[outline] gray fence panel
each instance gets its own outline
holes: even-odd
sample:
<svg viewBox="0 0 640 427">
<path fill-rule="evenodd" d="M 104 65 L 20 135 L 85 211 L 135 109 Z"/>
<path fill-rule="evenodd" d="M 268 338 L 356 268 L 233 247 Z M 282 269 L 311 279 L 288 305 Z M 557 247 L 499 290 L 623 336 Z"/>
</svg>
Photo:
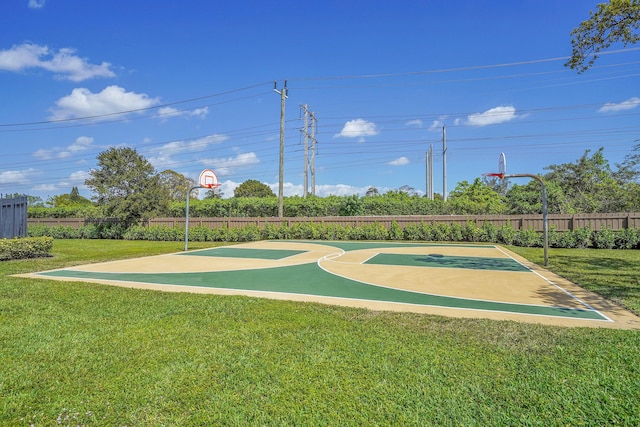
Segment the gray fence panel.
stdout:
<svg viewBox="0 0 640 427">
<path fill-rule="evenodd" d="M 24 197 L 8 198 L 0 198 L 0 238 L 27 237 L 27 206 L 28 204 L 27 197 L 23 196 Z"/>
</svg>

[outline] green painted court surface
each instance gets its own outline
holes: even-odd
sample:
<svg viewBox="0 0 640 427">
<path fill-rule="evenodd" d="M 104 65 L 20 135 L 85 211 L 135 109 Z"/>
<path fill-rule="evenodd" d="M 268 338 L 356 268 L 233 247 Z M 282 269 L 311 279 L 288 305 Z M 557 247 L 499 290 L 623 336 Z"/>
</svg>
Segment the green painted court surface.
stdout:
<svg viewBox="0 0 640 427">
<path fill-rule="evenodd" d="M 529 269 L 516 261 L 511 259 L 499 258 L 456 256 L 446 256 L 438 254 L 420 255 L 394 254 L 382 253 L 366 261 L 365 264 L 377 264 L 399 266 L 441 267 L 444 268 L 458 268 L 476 270 L 516 271 L 523 272 L 530 272 Z"/>
<path fill-rule="evenodd" d="M 303 253 L 307 251 L 275 249 L 252 249 L 228 247 L 221 247 L 193 252 L 189 252 L 178 254 L 185 256 L 198 256 L 221 257 L 244 258 L 275 260 L 279 260 Z"/>
<path fill-rule="evenodd" d="M 319 262 L 310 262 L 305 264 L 255 269 L 246 269 L 230 271 L 181 272 L 177 273 L 131 273 L 82 271 L 82 267 L 39 273 L 39 276 L 50 277 L 105 280 L 163 285 L 185 286 L 309 295 L 334 298 L 374 301 L 474 310 L 490 311 L 589 320 L 609 320 L 597 311 L 589 308 L 573 308 L 554 306 L 511 303 L 430 294 L 367 283 L 334 274 L 322 268 Z M 491 270 L 498 274 L 502 272 L 517 272 L 534 275 L 532 271 L 512 258 L 498 258 L 459 256 L 446 256 L 437 254 L 437 247 L 481 248 L 485 251 L 495 246 L 448 245 L 348 242 L 297 242 L 329 246 L 345 252 L 364 249 L 387 248 L 428 248 L 432 255 L 418 255 L 391 253 L 378 253 L 363 263 L 394 266 L 416 266 L 425 267 L 424 273 L 420 273 L 420 280 L 429 280 L 429 270 L 436 276 L 439 269 Z M 218 257 L 223 264 L 228 257 L 247 258 L 249 265 L 252 259 L 279 260 L 308 251 L 301 250 L 279 249 L 262 249 L 235 247 L 222 247 L 174 255 L 207 257 L 207 263 L 214 262 Z"/>
</svg>

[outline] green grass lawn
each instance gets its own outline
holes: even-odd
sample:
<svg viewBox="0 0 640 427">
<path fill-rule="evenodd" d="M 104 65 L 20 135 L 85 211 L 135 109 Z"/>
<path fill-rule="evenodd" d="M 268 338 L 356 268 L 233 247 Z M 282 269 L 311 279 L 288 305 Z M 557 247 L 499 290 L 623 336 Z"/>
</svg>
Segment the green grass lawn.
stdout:
<svg viewBox="0 0 640 427">
<path fill-rule="evenodd" d="M 82 283 L 15 278 L 8 275 L 93 262 L 181 251 L 180 242 L 76 241 L 56 240 L 52 258 L 0 262 L 0 425 L 18 426 L 83 425 L 108 426 L 193 425 L 359 425 L 541 425 L 640 425 L 640 331 L 548 327 L 539 325 L 383 312 L 244 297 L 166 293 Z M 550 269 L 640 312 L 639 277 L 640 251 L 550 250 Z M 542 249 L 509 248 L 541 264 Z M 190 243 L 192 249 L 209 247 L 215 244 Z"/>
</svg>

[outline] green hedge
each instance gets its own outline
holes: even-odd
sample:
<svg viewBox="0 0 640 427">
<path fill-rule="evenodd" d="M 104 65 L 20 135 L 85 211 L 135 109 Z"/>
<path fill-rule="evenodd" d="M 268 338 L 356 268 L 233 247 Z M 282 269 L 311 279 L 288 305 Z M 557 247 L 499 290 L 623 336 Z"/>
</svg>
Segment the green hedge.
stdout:
<svg viewBox="0 0 640 427">
<path fill-rule="evenodd" d="M 53 238 L 44 236 L 42 237 L 33 237 L 6 239 L 0 239 L 0 260 L 6 260 L 32 258 L 48 256 L 50 255 L 53 245 Z"/>
<path fill-rule="evenodd" d="M 373 216 L 396 215 L 427 215 L 448 214 L 452 213 L 449 205 L 440 200 L 433 200 L 423 197 L 403 195 L 367 197 L 352 196 L 302 197 L 296 196 L 283 198 L 283 216 L 288 217 L 350 216 L 359 215 Z M 190 202 L 190 217 L 272 217 L 277 216 L 278 206 L 278 199 L 274 197 L 266 198 L 239 198 L 194 200 Z M 186 202 L 175 202 L 170 205 L 168 216 L 181 217 L 185 215 Z"/>
<path fill-rule="evenodd" d="M 509 223 L 498 228 L 487 222 L 480 226 L 468 221 L 465 225 L 438 223 L 428 223 L 414 224 L 401 227 L 394 220 L 389 228 L 378 222 L 359 226 L 327 224 L 310 222 L 278 225 L 268 224 L 263 226 L 251 225 L 235 228 L 222 227 L 213 229 L 202 226 L 190 227 L 189 241 L 208 241 L 239 242 L 281 239 L 338 240 L 392 240 L 415 241 L 466 242 L 482 242 L 529 247 L 543 247 L 543 235 L 533 229 L 517 230 Z M 98 226 L 91 224 L 77 229 L 66 226 L 51 226 L 34 225 L 29 227 L 29 236 L 49 236 L 55 238 L 99 238 L 162 241 L 184 241 L 184 227 L 152 226 L 132 226 L 127 231 L 116 225 Z M 572 231 L 558 232 L 553 227 L 549 231 L 549 246 L 559 248 L 587 248 L 636 249 L 640 248 L 640 229 L 629 229 L 615 231 L 608 229 L 594 230 L 583 228 Z"/>
</svg>

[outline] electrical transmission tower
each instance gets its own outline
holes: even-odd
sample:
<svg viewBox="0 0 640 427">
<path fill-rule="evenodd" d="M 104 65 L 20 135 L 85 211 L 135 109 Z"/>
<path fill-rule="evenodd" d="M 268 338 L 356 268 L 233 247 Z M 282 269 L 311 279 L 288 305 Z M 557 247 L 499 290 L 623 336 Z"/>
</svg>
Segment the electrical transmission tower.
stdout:
<svg viewBox="0 0 640 427">
<path fill-rule="evenodd" d="M 315 136 L 316 134 L 316 125 L 317 121 L 314 112 L 309 111 L 308 105 L 305 104 L 300 106 L 303 117 L 303 127 L 302 131 L 304 140 L 303 144 L 304 154 L 304 174 L 303 195 L 305 198 L 308 194 L 309 184 L 308 180 L 309 170 L 311 171 L 311 194 L 315 196 L 316 192 L 315 175 L 315 163 L 316 145 L 317 141 Z M 309 149 L 309 138 L 311 141 L 311 161 L 309 165 L 309 157 L 308 153 Z M 311 131 L 309 131 L 309 121 L 311 124 Z"/>
<path fill-rule="evenodd" d="M 303 197 L 306 198 L 308 193 L 308 171 L 309 167 L 308 158 L 308 148 L 309 134 L 308 129 L 309 113 L 308 106 L 309 105 L 305 104 L 300 106 L 302 112 L 304 116 L 303 120 L 304 126 L 302 131 L 303 135 L 304 142 L 303 144 L 304 160 L 303 193 Z"/>
<path fill-rule="evenodd" d="M 311 193 L 314 197 L 316 194 L 316 186 L 315 163 L 315 157 L 317 149 L 316 146 L 317 142 L 316 135 L 316 125 L 317 121 L 314 112 L 310 112 L 311 120 Z"/>
</svg>

